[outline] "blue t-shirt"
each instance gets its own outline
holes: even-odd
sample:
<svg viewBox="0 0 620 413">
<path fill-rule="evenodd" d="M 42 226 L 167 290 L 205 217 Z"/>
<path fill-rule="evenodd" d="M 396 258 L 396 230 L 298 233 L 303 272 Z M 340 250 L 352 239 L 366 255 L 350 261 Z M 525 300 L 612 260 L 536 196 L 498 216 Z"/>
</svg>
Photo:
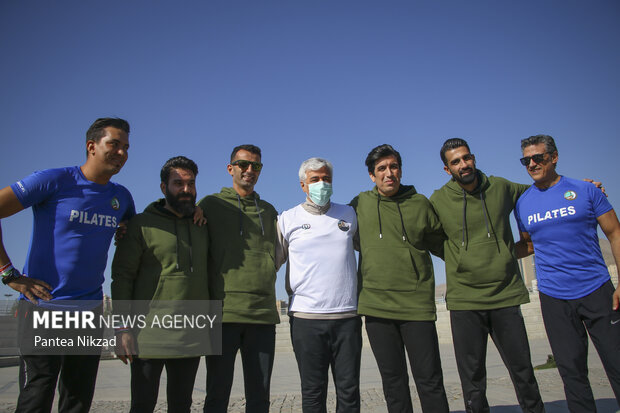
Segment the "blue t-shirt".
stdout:
<svg viewBox="0 0 620 413">
<path fill-rule="evenodd" d="M 101 300 L 107 256 L 111 240 L 119 223 L 135 214 L 135 207 L 130 192 L 124 187 L 112 182 L 102 185 L 86 180 L 79 166 L 33 172 L 33 174 L 10 186 L 24 208 L 33 207 L 33 231 L 29 250 L 23 272 L 30 277 L 45 281 L 52 286 L 53 301 L 62 300 Z"/>
<path fill-rule="evenodd" d="M 556 184 L 546 189 L 540 189 L 533 185 L 517 200 L 515 213 L 520 231 L 529 233 L 534 245 L 536 271 L 538 282 L 538 288 L 542 293 L 560 299 L 575 299 L 588 295 L 610 279 L 599 245 L 597 230 L 597 218 L 613 209 L 602 192 L 591 183 L 563 177 Z"/>
</svg>

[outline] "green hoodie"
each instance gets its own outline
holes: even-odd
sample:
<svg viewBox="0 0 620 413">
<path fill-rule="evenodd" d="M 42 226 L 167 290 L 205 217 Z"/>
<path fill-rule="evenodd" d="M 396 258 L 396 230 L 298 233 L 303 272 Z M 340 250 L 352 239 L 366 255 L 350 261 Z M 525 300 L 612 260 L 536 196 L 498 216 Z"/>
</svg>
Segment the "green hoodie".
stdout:
<svg viewBox="0 0 620 413">
<path fill-rule="evenodd" d="M 161 199 L 150 204 L 143 213 L 136 215 L 128 222 L 126 234 L 118 242 L 112 264 L 112 278 L 111 291 L 113 300 L 133 300 L 135 305 L 142 305 L 149 301 L 158 300 L 160 309 L 154 313 L 173 313 L 175 303 L 165 304 L 166 301 L 209 300 L 206 251 L 209 243 L 208 232 L 206 226 L 201 227 L 194 225 L 192 217 L 180 218 L 165 208 L 165 200 Z M 160 355 L 177 353 L 181 342 L 191 354 L 190 346 L 198 346 L 194 341 L 188 342 L 183 340 L 193 335 L 188 329 L 164 334 L 148 328 L 135 331 L 140 356 L 150 358 L 169 357 Z M 149 311 L 145 309 L 133 309 L 140 313 Z M 150 311 L 147 320 L 151 320 L 154 312 Z M 144 300 L 136 304 L 135 300 Z"/>
<path fill-rule="evenodd" d="M 209 300 L 207 269 L 207 261 L 204 251 L 208 249 L 209 240 L 206 226 L 200 227 L 194 225 L 192 217 L 180 218 L 164 208 L 165 203 L 164 198 L 150 204 L 143 213 L 136 215 L 129 221 L 126 234 L 118 242 L 112 265 L 112 298 L 116 300 Z"/>
<path fill-rule="evenodd" d="M 435 290 L 433 267 L 428 250 L 439 256 L 443 256 L 443 242 L 445 238 L 439 221 L 428 199 L 422 195 L 417 193 L 414 186 L 402 186 L 394 197 L 384 197 L 379 194 L 376 187 L 372 190 L 361 193 L 350 202 L 356 211 L 358 219 L 360 250 L 358 275 L 360 291 L 358 305 L 358 314 L 391 319 L 403 320 L 436 321 Z"/>
<path fill-rule="evenodd" d="M 209 256 L 210 291 L 213 299 L 223 300 L 223 322 L 235 323 L 279 324 L 279 316 L 276 309 L 275 288 L 276 273 L 275 252 L 277 235 L 276 230 L 277 212 L 273 206 L 260 198 L 256 192 L 246 197 L 240 197 L 233 188 L 222 188 L 221 192 L 204 197 L 199 203 L 207 219 L 210 239 Z"/>
<path fill-rule="evenodd" d="M 486 310 L 518 305 L 529 302 L 529 296 L 520 273 L 514 247 L 514 240 L 510 224 L 510 215 L 520 195 L 527 189 L 528 185 L 517 184 L 500 177 L 487 176 L 478 170 L 479 185 L 472 193 L 466 192 L 456 181 L 451 180 L 442 187 L 434 192 L 430 199 L 448 237 L 445 243 L 445 254 L 447 289 L 446 301 L 448 310 Z"/>
</svg>

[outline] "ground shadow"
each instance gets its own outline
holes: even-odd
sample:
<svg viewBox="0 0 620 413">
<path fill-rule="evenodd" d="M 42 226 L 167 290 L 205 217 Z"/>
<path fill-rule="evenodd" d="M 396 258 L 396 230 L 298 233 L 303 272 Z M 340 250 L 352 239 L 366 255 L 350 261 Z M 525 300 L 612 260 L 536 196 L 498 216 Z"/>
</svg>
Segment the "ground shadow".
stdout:
<svg viewBox="0 0 620 413">
<path fill-rule="evenodd" d="M 620 408 L 616 400 L 612 398 L 601 398 L 596 400 L 597 409 L 599 413 L 615 413 L 620 412 Z M 565 413 L 569 411 L 565 400 L 557 400 L 544 403 L 546 413 Z M 522 411 L 519 405 L 503 405 L 497 406 L 491 406 L 491 413 L 521 413 Z M 452 413 L 465 413 L 464 409 L 463 410 L 452 411 Z"/>
</svg>

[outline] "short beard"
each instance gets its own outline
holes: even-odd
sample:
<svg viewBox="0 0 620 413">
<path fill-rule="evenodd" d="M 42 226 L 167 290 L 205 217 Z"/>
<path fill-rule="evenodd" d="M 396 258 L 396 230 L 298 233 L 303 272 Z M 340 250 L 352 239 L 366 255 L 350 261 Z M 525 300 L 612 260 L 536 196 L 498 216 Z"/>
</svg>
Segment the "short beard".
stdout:
<svg viewBox="0 0 620 413">
<path fill-rule="evenodd" d="M 169 193 L 168 189 L 166 188 L 165 198 L 169 206 L 176 212 L 184 217 L 188 217 L 193 215 L 195 210 L 195 206 L 196 196 L 192 194 L 181 192 L 175 196 Z M 183 196 L 189 196 L 192 198 L 189 200 L 180 200 L 179 198 Z"/>
<path fill-rule="evenodd" d="M 255 179 L 250 183 L 251 182 L 246 182 L 243 178 L 243 173 L 240 177 L 239 182 L 239 186 L 247 190 L 251 190 L 255 186 L 257 181 L 256 176 Z"/>
<path fill-rule="evenodd" d="M 455 181 L 459 183 L 464 185 L 468 185 L 474 182 L 477 176 L 477 171 L 474 169 L 472 174 L 468 175 L 469 176 L 462 177 L 458 174 L 456 174 L 452 173 L 452 176 Z"/>
</svg>

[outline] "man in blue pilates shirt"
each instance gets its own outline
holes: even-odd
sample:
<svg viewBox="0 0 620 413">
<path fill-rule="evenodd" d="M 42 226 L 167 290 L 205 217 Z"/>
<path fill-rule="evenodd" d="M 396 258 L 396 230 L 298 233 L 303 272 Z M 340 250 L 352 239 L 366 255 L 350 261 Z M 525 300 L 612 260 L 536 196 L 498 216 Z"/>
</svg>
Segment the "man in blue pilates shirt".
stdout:
<svg viewBox="0 0 620 413">
<path fill-rule="evenodd" d="M 116 118 L 100 118 L 92 124 L 86 134 L 86 162 L 81 166 L 77 166 L 39 171 L 11 185 L 0 190 L 0 220 L 32 206 L 34 221 L 30 247 L 22 275 L 12 265 L 0 239 L 0 271 L 3 283 L 21 293 L 20 299 L 36 303 L 45 308 L 61 308 L 65 300 L 80 300 L 97 305 L 103 298 L 102 287 L 109 246 L 118 224 L 136 214 L 133 200 L 127 188 L 110 181 L 111 177 L 120 171 L 128 158 L 130 125 L 124 120 Z M 21 355 L 20 360 L 20 392 L 16 412 L 50 412 L 58 380 L 59 412 L 88 412 L 94 391 L 99 359 L 99 355 Z"/>
<path fill-rule="evenodd" d="M 596 407 L 588 378 L 587 358 L 589 334 L 598 352 L 617 400 L 620 405 L 620 288 L 614 288 L 599 246 L 597 231 L 599 225 L 610 242 L 616 265 L 620 269 L 620 225 L 615 212 L 603 193 L 587 182 L 571 179 L 557 174 L 558 151 L 553 138 L 547 135 L 535 135 L 521 141 L 523 156 L 520 160 L 535 183 L 518 200 L 516 206 L 517 221 L 521 234 L 521 244 L 527 245 L 529 251 L 534 253 L 543 320 L 558 369 L 563 381 L 568 407 L 571 412 L 595 412 Z"/>
</svg>

